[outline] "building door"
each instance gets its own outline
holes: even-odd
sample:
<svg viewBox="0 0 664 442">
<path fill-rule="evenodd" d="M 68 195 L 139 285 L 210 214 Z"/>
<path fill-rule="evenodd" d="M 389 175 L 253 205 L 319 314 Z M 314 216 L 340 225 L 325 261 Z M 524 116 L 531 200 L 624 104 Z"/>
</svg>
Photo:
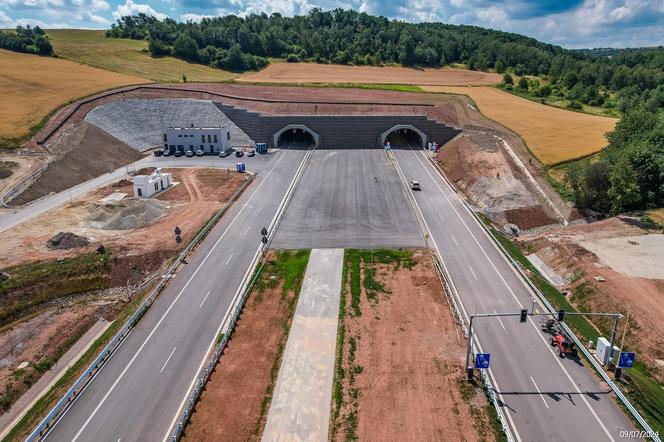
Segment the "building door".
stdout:
<svg viewBox="0 0 664 442">
<path fill-rule="evenodd" d="M 137 188 L 137 195 L 140 197 L 142 197 L 142 190 L 141 188 Z"/>
</svg>

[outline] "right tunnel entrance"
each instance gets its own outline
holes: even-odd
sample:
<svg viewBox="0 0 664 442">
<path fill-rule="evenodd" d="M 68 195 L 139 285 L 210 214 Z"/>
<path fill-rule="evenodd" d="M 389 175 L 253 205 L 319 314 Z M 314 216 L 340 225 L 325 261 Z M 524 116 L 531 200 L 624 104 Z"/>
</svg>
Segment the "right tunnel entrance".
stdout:
<svg viewBox="0 0 664 442">
<path fill-rule="evenodd" d="M 426 145 L 426 136 L 423 132 L 411 125 L 398 125 L 384 132 L 381 137 L 381 142 L 384 146 L 388 141 L 391 148 L 403 149 L 407 149 L 411 148 L 415 149 L 424 148 Z"/>
</svg>

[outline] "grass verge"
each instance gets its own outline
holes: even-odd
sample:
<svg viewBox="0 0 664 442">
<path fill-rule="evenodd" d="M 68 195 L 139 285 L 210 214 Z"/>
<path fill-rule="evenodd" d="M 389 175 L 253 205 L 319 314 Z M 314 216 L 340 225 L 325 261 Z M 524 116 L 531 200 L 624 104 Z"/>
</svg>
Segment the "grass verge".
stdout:
<svg viewBox="0 0 664 442">
<path fill-rule="evenodd" d="M 404 92 L 427 93 L 431 93 L 426 91 L 419 86 L 415 85 L 389 84 L 354 83 L 320 83 L 316 82 L 306 83 L 285 83 L 263 82 L 259 82 L 241 81 L 233 80 L 234 83 L 247 85 L 264 86 L 300 87 L 325 88 L 345 88 L 358 89 L 381 90 Z"/>
<path fill-rule="evenodd" d="M 621 383 L 622 390 L 652 427 L 654 431 L 664 434 L 664 388 L 651 377 L 649 367 L 637 363 L 634 368 L 627 370 Z M 532 275 L 531 281 L 555 308 L 573 312 L 578 310 L 557 289 L 547 282 L 539 272 L 524 255 L 517 245 L 491 226 L 486 217 L 481 217 L 497 241 L 503 246 L 510 256 Z M 596 343 L 599 336 L 606 336 L 609 332 L 610 323 L 606 322 L 592 322 L 583 316 L 568 316 L 565 321 L 574 331 L 582 342 L 592 341 Z M 584 294 L 583 288 L 574 295 L 582 298 Z"/>
</svg>

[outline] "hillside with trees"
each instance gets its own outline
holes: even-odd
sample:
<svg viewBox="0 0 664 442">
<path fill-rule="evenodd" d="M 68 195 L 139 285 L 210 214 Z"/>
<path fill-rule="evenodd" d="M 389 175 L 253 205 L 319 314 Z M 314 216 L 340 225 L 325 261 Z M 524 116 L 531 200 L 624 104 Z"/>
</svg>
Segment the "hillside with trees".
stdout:
<svg viewBox="0 0 664 442">
<path fill-rule="evenodd" d="M 11 32 L 0 32 L 0 48 L 6 49 L 17 52 L 29 53 L 41 55 L 51 55 L 53 51 L 50 41 L 41 28 L 38 25 L 33 28 L 29 26 L 17 26 L 15 33 Z"/>
</svg>

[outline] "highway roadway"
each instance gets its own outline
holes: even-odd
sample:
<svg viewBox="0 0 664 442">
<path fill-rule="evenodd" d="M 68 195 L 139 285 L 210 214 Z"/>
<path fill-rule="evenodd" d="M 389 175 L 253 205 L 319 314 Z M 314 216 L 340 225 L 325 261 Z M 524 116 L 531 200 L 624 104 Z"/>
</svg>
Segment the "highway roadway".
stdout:
<svg viewBox="0 0 664 442">
<path fill-rule="evenodd" d="M 516 441 L 615 441 L 620 439 L 620 431 L 634 428 L 615 402 L 608 386 L 600 381 L 580 360 L 561 359 L 548 343 L 548 336 L 541 332 L 538 322 L 529 317 L 527 323 L 520 323 L 518 317 L 504 318 L 483 318 L 475 320 L 474 329 L 482 350 L 491 354 L 491 378 Z M 534 296 L 476 220 L 463 204 L 461 199 L 441 177 L 422 151 L 406 150 L 394 150 L 395 165 L 404 181 L 419 180 L 423 191 L 410 192 L 425 229 L 431 235 L 430 243 L 445 265 L 461 302 L 464 316 L 474 313 L 516 313 L 522 308 L 530 308 Z"/>
<path fill-rule="evenodd" d="M 248 272 L 260 245 L 260 228 L 270 225 L 307 152 L 303 150 L 284 150 L 272 155 L 261 172 L 181 268 L 113 357 L 77 399 L 46 438 L 52 441 L 162 441 L 171 435 L 176 419 L 194 383 L 195 377 L 207 360 L 208 354 L 221 330 L 221 326 Z"/>
</svg>

